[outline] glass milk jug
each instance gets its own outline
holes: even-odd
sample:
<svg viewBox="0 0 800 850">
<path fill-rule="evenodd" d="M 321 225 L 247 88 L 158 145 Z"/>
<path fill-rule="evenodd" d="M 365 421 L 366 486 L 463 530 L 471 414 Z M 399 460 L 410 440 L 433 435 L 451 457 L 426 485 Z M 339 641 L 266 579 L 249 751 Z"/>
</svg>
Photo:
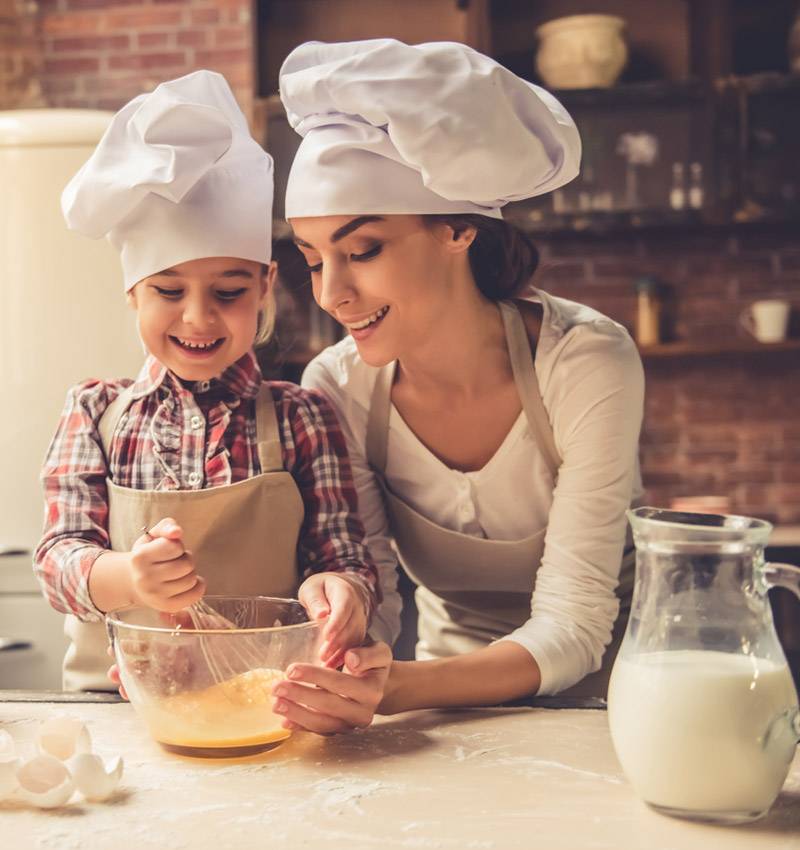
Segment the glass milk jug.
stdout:
<svg viewBox="0 0 800 850">
<path fill-rule="evenodd" d="M 731 823 L 753 820 L 767 813 L 785 781 L 800 733 L 797 693 L 774 628 L 767 592 L 772 586 L 788 587 L 800 596 L 800 568 L 765 562 L 763 553 L 772 525 L 748 517 L 682 513 L 641 507 L 629 512 L 637 552 L 635 587 L 628 627 L 612 672 L 608 696 L 608 716 L 613 743 L 624 772 L 638 795 L 659 812 L 693 819 Z"/>
</svg>

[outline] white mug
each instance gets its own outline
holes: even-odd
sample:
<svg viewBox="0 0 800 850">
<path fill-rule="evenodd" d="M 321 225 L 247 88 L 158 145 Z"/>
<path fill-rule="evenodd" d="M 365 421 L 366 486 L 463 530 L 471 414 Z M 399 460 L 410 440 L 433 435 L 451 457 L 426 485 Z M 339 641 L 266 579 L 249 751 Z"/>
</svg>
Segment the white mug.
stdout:
<svg viewBox="0 0 800 850">
<path fill-rule="evenodd" d="M 741 315 L 740 319 L 743 326 L 761 342 L 769 343 L 780 342 L 786 338 L 790 311 L 790 305 L 787 301 L 775 299 L 770 299 L 753 302 Z"/>
</svg>

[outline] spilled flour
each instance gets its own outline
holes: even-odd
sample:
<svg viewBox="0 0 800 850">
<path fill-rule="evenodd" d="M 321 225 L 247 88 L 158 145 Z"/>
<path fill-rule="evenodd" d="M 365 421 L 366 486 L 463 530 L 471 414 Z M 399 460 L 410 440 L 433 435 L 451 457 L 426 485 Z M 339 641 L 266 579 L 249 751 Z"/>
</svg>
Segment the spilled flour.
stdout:
<svg viewBox="0 0 800 850">
<path fill-rule="evenodd" d="M 549 769 L 553 768 L 568 772 L 580 777 L 592 780 L 596 780 L 619 785 L 623 784 L 623 780 L 616 776 L 575 767 L 561 762 L 526 756 L 509 756 L 497 760 L 498 764 L 522 770 L 530 777 L 546 775 Z"/>
<path fill-rule="evenodd" d="M 314 806 L 321 806 L 325 813 L 338 815 L 348 811 L 363 815 L 364 813 L 360 803 L 362 799 L 384 791 L 401 791 L 400 786 L 377 781 L 349 777 L 339 775 L 323 779 L 312 784 L 313 795 L 308 804 Z"/>
</svg>

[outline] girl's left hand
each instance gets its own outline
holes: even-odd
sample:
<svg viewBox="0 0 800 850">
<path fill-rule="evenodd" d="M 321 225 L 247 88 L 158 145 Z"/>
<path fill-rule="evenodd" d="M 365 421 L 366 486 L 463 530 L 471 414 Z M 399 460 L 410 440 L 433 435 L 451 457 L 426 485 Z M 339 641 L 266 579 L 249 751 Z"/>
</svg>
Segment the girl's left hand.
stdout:
<svg viewBox="0 0 800 850">
<path fill-rule="evenodd" d="M 276 699 L 274 711 L 284 717 L 283 726 L 289 729 L 301 729 L 326 735 L 369 726 L 383 697 L 392 663 L 391 648 L 383 642 L 370 646 L 363 646 L 345 652 L 343 672 L 309 664 L 293 664 L 287 670 L 286 678 L 274 686 L 272 692 Z"/>
<path fill-rule="evenodd" d="M 360 646 L 365 639 L 367 627 L 367 601 L 365 592 L 345 577 L 329 571 L 312 575 L 304 581 L 299 590 L 298 597 L 312 619 L 318 621 L 326 620 L 322 633 L 322 643 L 320 647 L 320 660 L 326 667 L 333 668 L 341 666 L 345 652 L 352 647 Z"/>
</svg>

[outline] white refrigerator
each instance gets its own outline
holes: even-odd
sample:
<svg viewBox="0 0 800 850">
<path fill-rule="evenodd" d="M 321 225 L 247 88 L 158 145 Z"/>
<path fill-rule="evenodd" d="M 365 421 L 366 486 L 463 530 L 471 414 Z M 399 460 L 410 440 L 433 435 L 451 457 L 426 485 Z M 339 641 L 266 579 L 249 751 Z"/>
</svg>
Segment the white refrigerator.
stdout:
<svg viewBox="0 0 800 850">
<path fill-rule="evenodd" d="M 66 644 L 63 634 L 63 616 L 52 610 L 39 591 L 30 569 L 31 555 L 42 531 L 43 499 L 39 478 L 40 466 L 53 435 L 68 387 L 86 378 L 135 377 L 143 359 L 133 312 L 126 306 L 118 255 L 104 240 L 92 241 L 67 230 L 60 212 L 60 195 L 63 187 L 88 157 L 107 126 L 112 113 L 83 110 L 0 110 L 0 689 L 34 688 L 59 689 L 60 667 Z"/>
</svg>

